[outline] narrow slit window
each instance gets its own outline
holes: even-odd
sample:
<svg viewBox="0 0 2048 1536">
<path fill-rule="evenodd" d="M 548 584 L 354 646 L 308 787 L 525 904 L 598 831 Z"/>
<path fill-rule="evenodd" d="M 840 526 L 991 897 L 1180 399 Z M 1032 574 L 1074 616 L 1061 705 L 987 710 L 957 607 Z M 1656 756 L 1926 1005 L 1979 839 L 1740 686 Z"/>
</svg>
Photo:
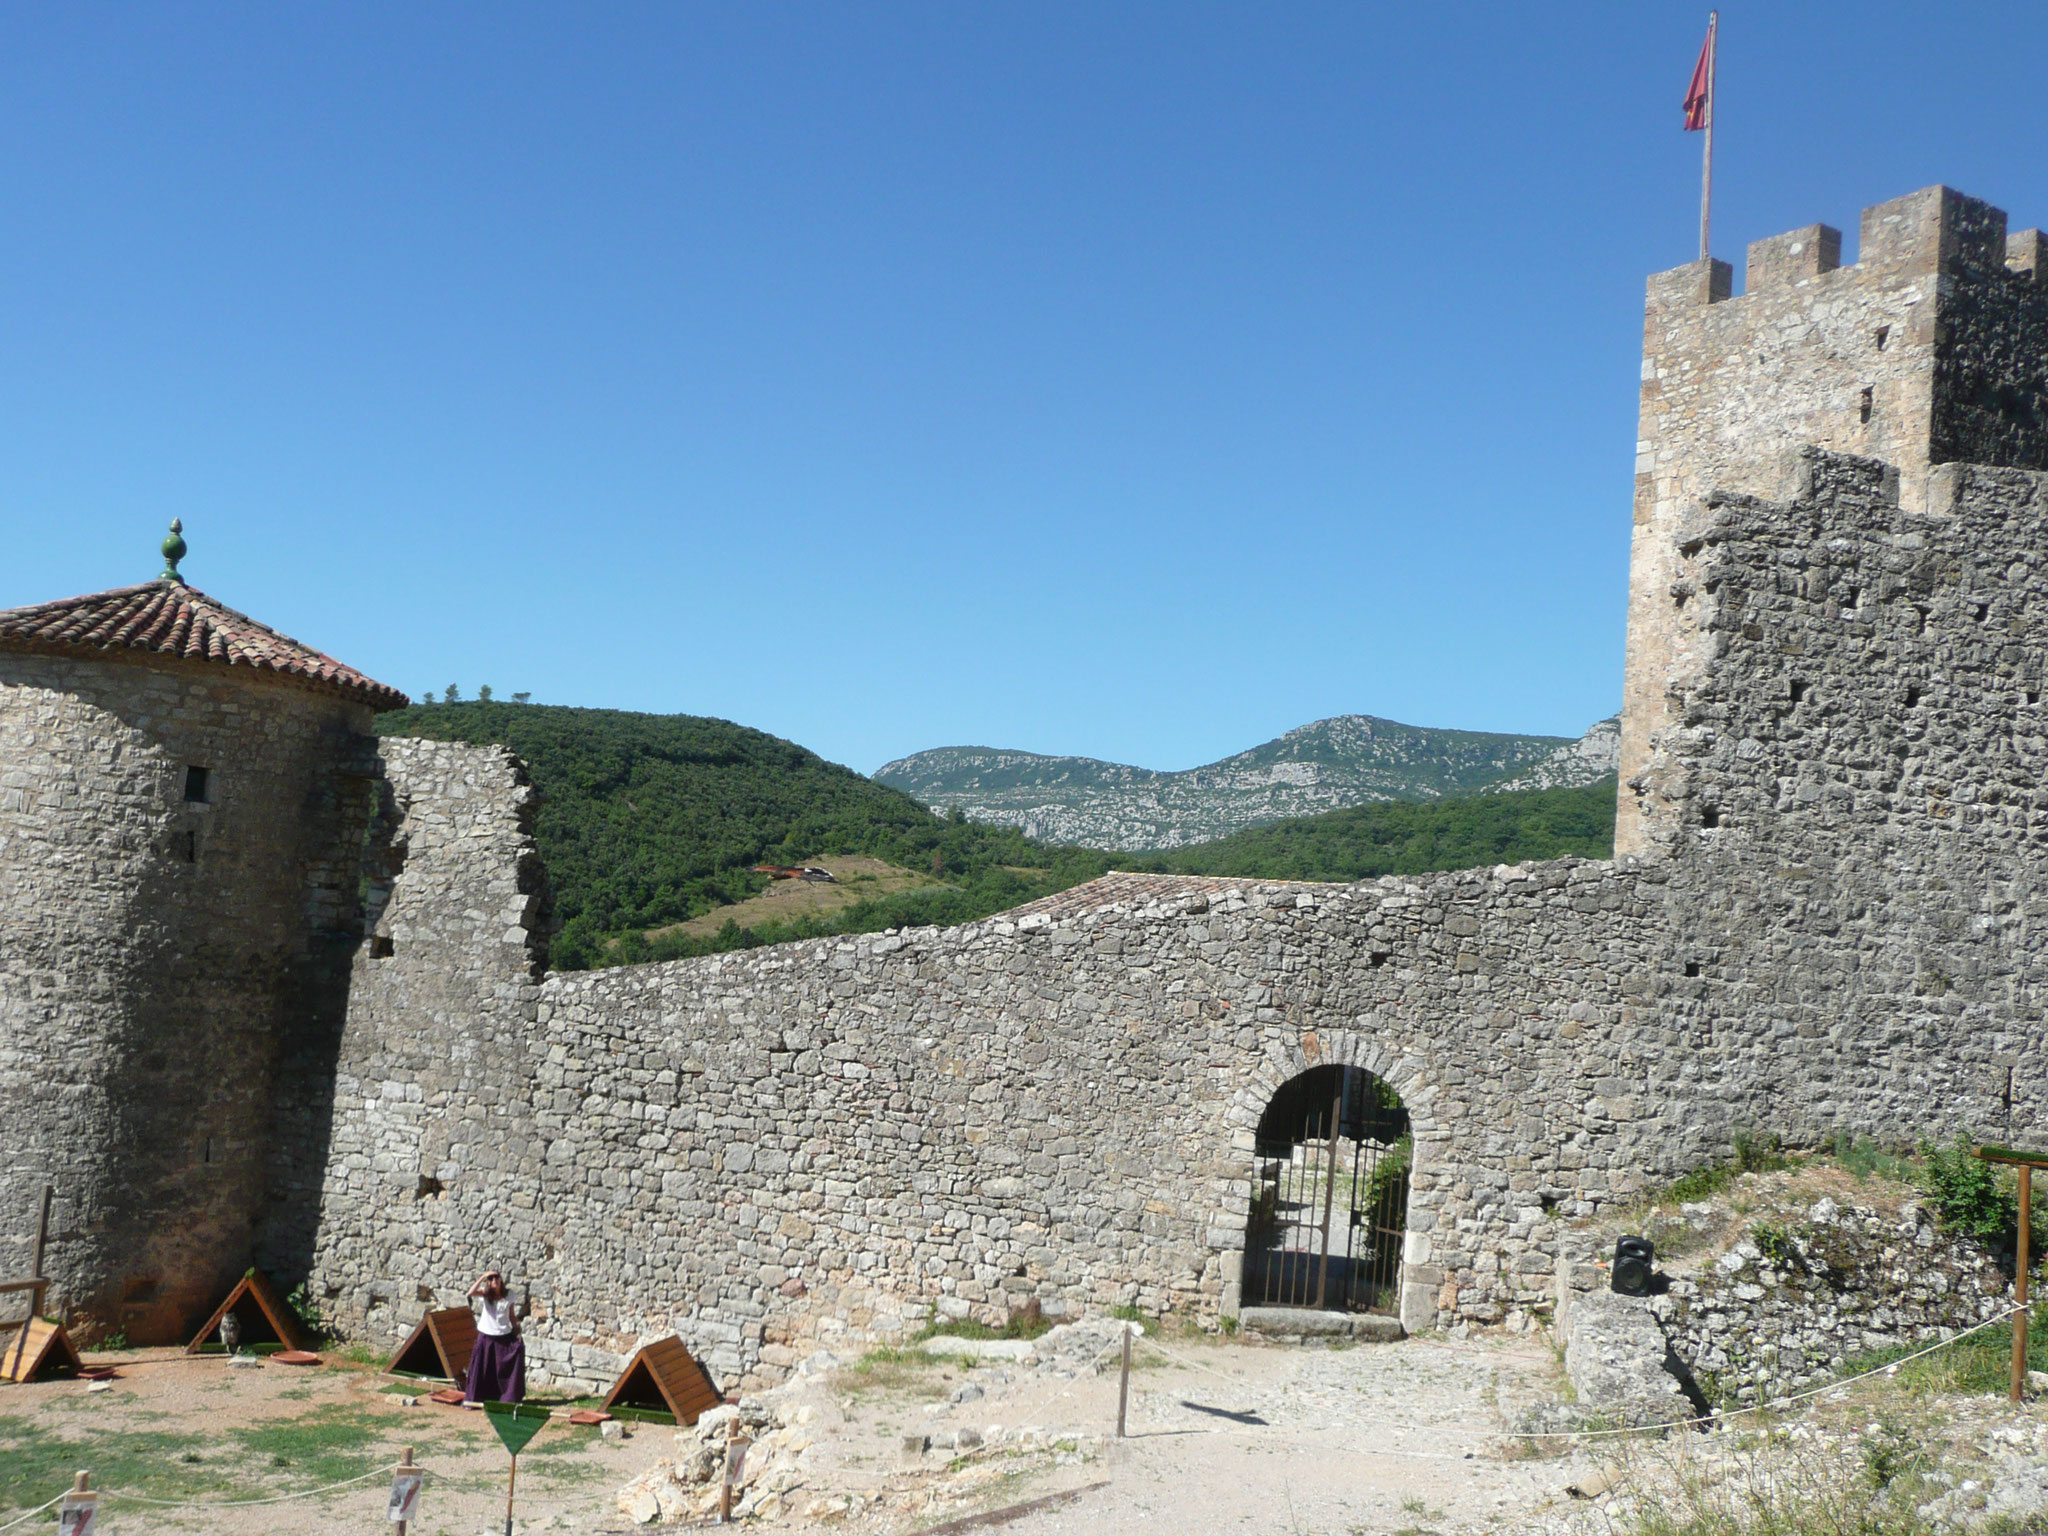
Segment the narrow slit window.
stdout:
<svg viewBox="0 0 2048 1536">
<path fill-rule="evenodd" d="M 1711 829 L 1720 827 L 1721 821 L 1720 807 L 1715 804 L 1707 804 L 1702 807 L 1701 814 L 1701 825 L 1705 828 Z"/>
<path fill-rule="evenodd" d="M 188 764 L 183 797 L 187 803 L 208 803 L 210 799 L 210 771 L 206 767 Z"/>
<path fill-rule="evenodd" d="M 184 833 L 183 854 L 186 863 L 196 863 L 197 845 L 197 832 L 189 829 Z"/>
<path fill-rule="evenodd" d="M 395 952 L 394 940 L 389 936 L 383 935 L 373 935 L 370 940 L 369 953 L 372 958 L 391 958 Z"/>
<path fill-rule="evenodd" d="M 1874 330 L 1873 337 L 1876 350 L 1882 352 L 1886 345 L 1890 329 L 1890 325 L 1881 325 Z"/>
<path fill-rule="evenodd" d="M 1860 391 L 1859 406 L 1859 418 L 1861 422 L 1867 423 L 1872 419 L 1874 391 L 1872 387 L 1866 387 Z"/>
</svg>

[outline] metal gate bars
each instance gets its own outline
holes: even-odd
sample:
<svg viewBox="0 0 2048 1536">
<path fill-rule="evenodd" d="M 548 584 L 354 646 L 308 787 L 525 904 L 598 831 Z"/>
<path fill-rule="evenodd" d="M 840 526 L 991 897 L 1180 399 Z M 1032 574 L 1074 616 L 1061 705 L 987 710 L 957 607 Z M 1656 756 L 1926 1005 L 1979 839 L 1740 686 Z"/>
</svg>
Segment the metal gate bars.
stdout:
<svg viewBox="0 0 2048 1536">
<path fill-rule="evenodd" d="M 1359 1068 L 1330 1066 L 1312 1069 L 1280 1087 L 1261 1121 L 1256 1143 L 1257 1177 L 1246 1241 L 1242 1297 L 1245 1304 L 1350 1311 L 1397 1313 L 1401 1245 L 1405 1229 L 1409 1154 L 1407 1114 L 1388 1085 Z"/>
</svg>

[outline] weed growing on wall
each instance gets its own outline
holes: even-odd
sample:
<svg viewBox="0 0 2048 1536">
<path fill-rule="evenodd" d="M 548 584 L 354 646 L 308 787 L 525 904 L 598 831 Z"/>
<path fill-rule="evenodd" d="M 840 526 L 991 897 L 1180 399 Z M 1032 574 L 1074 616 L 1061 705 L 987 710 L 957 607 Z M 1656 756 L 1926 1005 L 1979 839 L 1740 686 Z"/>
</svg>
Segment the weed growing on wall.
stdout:
<svg viewBox="0 0 2048 1536">
<path fill-rule="evenodd" d="M 2014 1250 L 2017 1239 L 2017 1180 L 2013 1171 L 1978 1159 L 1971 1144 L 1960 1138 L 1946 1146 L 1923 1142 L 1920 1180 L 1943 1229 L 1999 1247 Z M 2048 1181 L 2036 1181 L 2031 1224 L 2036 1232 L 2047 1231 L 2048 1207 Z"/>
</svg>

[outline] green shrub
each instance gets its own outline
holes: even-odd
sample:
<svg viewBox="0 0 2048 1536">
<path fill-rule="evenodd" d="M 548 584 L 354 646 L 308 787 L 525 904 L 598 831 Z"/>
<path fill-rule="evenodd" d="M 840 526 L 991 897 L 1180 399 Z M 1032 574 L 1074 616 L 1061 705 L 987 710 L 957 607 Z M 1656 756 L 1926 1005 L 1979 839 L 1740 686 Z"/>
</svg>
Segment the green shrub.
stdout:
<svg viewBox="0 0 2048 1536">
<path fill-rule="evenodd" d="M 1761 1253 L 1772 1265 L 1781 1268 L 1797 1265 L 1799 1257 L 1788 1230 L 1780 1225 L 1769 1223 L 1758 1223 L 1751 1228 L 1751 1237 Z"/>
<path fill-rule="evenodd" d="M 1677 1202 L 1695 1202 L 1707 1199 L 1727 1186 L 1741 1170 L 1733 1163 L 1721 1163 L 1694 1169 L 1670 1184 L 1656 1203 Z"/>
<path fill-rule="evenodd" d="M 1782 1138 L 1776 1132 L 1767 1132 L 1740 1126 L 1734 1131 L 1732 1139 L 1736 1170 L 1743 1173 L 1775 1171 L 1791 1166 L 1791 1160 L 1782 1154 Z"/>
<path fill-rule="evenodd" d="M 1876 1176 L 1900 1182 L 1911 1182 L 1917 1175 L 1918 1169 L 1911 1159 L 1886 1152 L 1868 1137 L 1860 1138 L 1846 1129 L 1837 1131 L 1833 1141 L 1833 1154 L 1838 1163 L 1860 1181 Z"/>
<path fill-rule="evenodd" d="M 1923 1144 L 1923 1175 L 1929 1200 L 1944 1230 L 1991 1243 L 2010 1243 L 2016 1238 L 2017 1195 L 2005 1187 L 1996 1167 L 1977 1158 L 1971 1145 L 1959 1137 L 1950 1145 Z"/>
<path fill-rule="evenodd" d="M 326 1338 L 327 1328 L 316 1298 L 309 1291 L 307 1283 L 301 1282 L 285 1299 L 286 1306 L 296 1315 L 306 1332 L 310 1341 L 316 1342 Z"/>
</svg>

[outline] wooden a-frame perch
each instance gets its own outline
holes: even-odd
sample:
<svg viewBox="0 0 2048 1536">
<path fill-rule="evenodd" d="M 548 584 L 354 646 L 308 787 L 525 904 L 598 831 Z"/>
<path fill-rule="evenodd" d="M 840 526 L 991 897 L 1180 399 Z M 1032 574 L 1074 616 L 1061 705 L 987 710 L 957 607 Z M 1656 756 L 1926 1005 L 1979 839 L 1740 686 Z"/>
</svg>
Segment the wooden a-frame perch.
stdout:
<svg viewBox="0 0 2048 1536">
<path fill-rule="evenodd" d="M 384 1368 L 387 1373 L 402 1373 L 428 1378 L 444 1378 L 463 1386 L 476 1337 L 474 1313 L 466 1306 L 427 1312 Z"/>
<path fill-rule="evenodd" d="M 62 1324 L 32 1316 L 0 1341 L 0 1381 L 20 1383 L 44 1379 L 53 1375 L 75 1374 L 82 1369 L 82 1363 Z"/>
<path fill-rule="evenodd" d="M 281 1300 L 267 1278 L 259 1271 L 252 1268 L 241 1279 L 194 1337 L 187 1349 L 187 1354 L 199 1354 L 212 1339 L 223 1318 L 245 1300 L 252 1301 L 272 1331 L 276 1342 L 291 1350 L 307 1350 L 308 1343 L 295 1314 Z M 253 1344 L 271 1342 L 251 1337 L 248 1341 Z"/>
<path fill-rule="evenodd" d="M 702 1414 L 723 1400 L 707 1373 L 678 1337 L 673 1336 L 639 1348 L 604 1400 L 607 1410 L 616 1406 L 669 1412 L 679 1426 L 693 1425 Z"/>
</svg>

